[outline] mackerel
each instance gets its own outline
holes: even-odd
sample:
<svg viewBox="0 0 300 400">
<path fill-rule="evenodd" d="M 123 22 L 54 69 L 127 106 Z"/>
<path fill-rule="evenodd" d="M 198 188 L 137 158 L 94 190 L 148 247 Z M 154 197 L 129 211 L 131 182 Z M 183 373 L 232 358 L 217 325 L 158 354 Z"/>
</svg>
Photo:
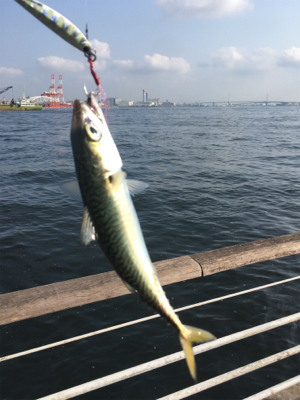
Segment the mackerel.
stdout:
<svg viewBox="0 0 300 400">
<path fill-rule="evenodd" d="M 81 240 L 85 245 L 95 238 L 109 261 L 130 291 L 134 292 L 154 310 L 162 316 L 177 332 L 186 357 L 188 367 L 192 377 L 196 381 L 196 366 L 192 349 L 192 343 L 209 341 L 215 339 L 213 335 L 205 330 L 183 325 L 171 306 L 161 286 L 155 268 L 150 260 L 136 212 L 131 197 L 129 188 L 134 186 L 135 193 L 144 186 L 136 181 L 130 183 L 126 178 L 126 173 L 122 171 L 122 161 L 95 96 L 91 92 L 86 102 L 75 101 L 74 105 L 71 132 L 71 140 L 76 172 L 84 207 L 83 219 L 81 229 Z"/>
</svg>

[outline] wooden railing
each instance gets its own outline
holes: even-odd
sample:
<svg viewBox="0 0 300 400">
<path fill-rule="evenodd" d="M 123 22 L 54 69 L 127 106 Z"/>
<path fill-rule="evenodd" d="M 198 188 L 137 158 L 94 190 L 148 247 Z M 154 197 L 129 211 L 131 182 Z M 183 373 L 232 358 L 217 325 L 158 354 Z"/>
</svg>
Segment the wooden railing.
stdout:
<svg viewBox="0 0 300 400">
<path fill-rule="evenodd" d="M 75 307 L 128 294 L 130 293 L 115 272 L 108 272 L 90 276 L 0 295 L 0 324 L 2 325 Z M 216 273 L 251 264 L 300 253 L 300 232 L 287 235 L 248 243 L 158 262 L 155 264 L 161 284 L 166 285 Z M 183 359 L 185 354 L 181 351 L 92 381 L 44 397 L 39 400 L 65 400 L 121 381 Z M 284 359 L 300 352 L 300 344 L 281 352 L 238 368 L 166 396 L 160 400 L 177 400 L 182 399 L 250 372 Z M 273 321 L 222 337 L 214 341 L 196 346 L 193 350 L 195 355 L 211 350 L 284 325 L 294 323 L 300 319 L 300 312 Z M 300 375 L 299 375 L 243 400 L 262 400 L 271 395 L 270 399 L 277 400 L 284 398 L 288 400 L 293 400 L 300 397 Z M 0 358 L 0 362 L 14 359 L 110 331 L 139 323 L 159 316 L 153 315 L 141 319 L 128 322 L 60 341 L 6 356 Z M 284 280 L 230 294 L 225 296 L 186 306 L 176 310 L 176 312 L 210 303 L 216 302 L 300 279 L 300 275 Z"/>
<path fill-rule="evenodd" d="M 80 278 L 0 295 L 0 325 L 7 324 L 91 303 L 125 295 L 130 293 L 116 273 L 113 271 Z M 182 257 L 170 259 L 154 263 L 158 273 L 161 284 L 166 285 L 216 273 L 247 265 L 300 253 L 300 232 L 287 235 L 261 240 Z"/>
</svg>

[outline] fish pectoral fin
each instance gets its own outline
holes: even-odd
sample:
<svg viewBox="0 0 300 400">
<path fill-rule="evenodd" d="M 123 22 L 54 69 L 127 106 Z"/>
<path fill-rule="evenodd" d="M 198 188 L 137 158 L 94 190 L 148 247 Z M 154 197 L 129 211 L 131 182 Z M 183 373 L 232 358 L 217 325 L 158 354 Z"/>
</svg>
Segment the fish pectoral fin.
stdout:
<svg viewBox="0 0 300 400">
<path fill-rule="evenodd" d="M 132 197 L 141 193 L 150 186 L 148 184 L 141 181 L 129 179 L 126 180 L 127 186 Z"/>
<path fill-rule="evenodd" d="M 136 291 L 133 287 L 124 280 L 122 278 L 122 280 L 124 284 L 130 292 L 135 293 Z"/>
<path fill-rule="evenodd" d="M 70 197 L 76 200 L 82 200 L 81 194 L 79 186 L 77 179 L 75 180 L 64 183 L 61 187 L 65 194 L 66 194 Z"/>
<path fill-rule="evenodd" d="M 95 240 L 95 230 L 90 217 L 87 207 L 85 207 L 81 226 L 80 237 L 81 244 L 88 245 L 91 241 Z"/>
<path fill-rule="evenodd" d="M 184 332 L 180 333 L 179 336 L 180 342 L 184 351 L 188 367 L 191 375 L 193 379 L 197 382 L 197 376 L 196 365 L 192 348 L 192 343 L 207 342 L 216 339 L 216 337 L 210 333 L 210 332 L 189 326 L 184 325 Z"/>
<path fill-rule="evenodd" d="M 108 177 L 109 181 L 114 187 L 115 188 L 117 188 L 123 183 L 127 176 L 125 172 L 121 170 L 122 171 L 118 171 Z"/>
<path fill-rule="evenodd" d="M 120 186 L 124 181 L 125 178 L 126 180 L 127 187 L 129 191 L 129 192 L 132 197 L 141 193 L 150 186 L 148 184 L 137 180 L 127 179 L 126 178 L 127 174 L 123 171 L 119 171 L 111 175 L 110 175 L 108 179 L 109 179 L 110 183 L 116 188 Z"/>
</svg>

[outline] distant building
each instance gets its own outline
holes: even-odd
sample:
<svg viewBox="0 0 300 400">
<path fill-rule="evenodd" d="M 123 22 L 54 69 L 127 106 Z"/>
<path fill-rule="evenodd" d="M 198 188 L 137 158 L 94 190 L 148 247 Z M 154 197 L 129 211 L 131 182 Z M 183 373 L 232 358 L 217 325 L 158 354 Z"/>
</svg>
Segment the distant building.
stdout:
<svg viewBox="0 0 300 400">
<path fill-rule="evenodd" d="M 108 98 L 108 99 L 110 106 L 111 107 L 118 106 L 118 104 L 123 100 L 120 98 Z"/>
<path fill-rule="evenodd" d="M 148 107 L 155 106 L 155 104 L 151 101 L 146 101 L 148 102 L 144 101 L 146 102 L 137 102 L 133 104 L 133 106 L 138 107 Z"/>
<path fill-rule="evenodd" d="M 121 101 L 118 103 L 118 107 L 128 107 L 133 105 L 133 101 Z"/>
<path fill-rule="evenodd" d="M 156 106 L 161 105 L 162 103 L 160 99 L 161 98 L 154 98 L 153 99 L 149 99 L 147 100 L 151 102 Z"/>
<path fill-rule="evenodd" d="M 169 106 L 167 107 L 171 106 L 175 106 L 175 103 L 171 102 L 170 103 L 167 99 L 167 101 L 162 103 L 162 106 Z"/>
<path fill-rule="evenodd" d="M 116 106 L 115 105 L 115 98 L 108 98 L 109 103 L 110 107 Z"/>
</svg>

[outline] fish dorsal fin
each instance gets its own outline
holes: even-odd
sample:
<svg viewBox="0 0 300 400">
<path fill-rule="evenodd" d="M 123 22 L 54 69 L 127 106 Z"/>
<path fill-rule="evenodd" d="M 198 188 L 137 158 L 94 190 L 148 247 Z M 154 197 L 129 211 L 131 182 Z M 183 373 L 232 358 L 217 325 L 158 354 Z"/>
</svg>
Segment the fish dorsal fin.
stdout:
<svg viewBox="0 0 300 400">
<path fill-rule="evenodd" d="M 141 181 L 129 179 L 127 179 L 126 182 L 127 182 L 127 186 L 132 197 L 141 193 L 150 186 L 148 184 Z"/>
<path fill-rule="evenodd" d="M 95 240 L 95 230 L 90 217 L 87 207 L 85 207 L 81 226 L 80 237 L 81 244 L 88 245 L 91 241 Z"/>
<path fill-rule="evenodd" d="M 61 187 L 65 193 L 66 194 L 70 197 L 77 200 L 81 200 L 81 194 L 79 186 L 77 179 L 75 180 L 64 183 Z"/>
</svg>

